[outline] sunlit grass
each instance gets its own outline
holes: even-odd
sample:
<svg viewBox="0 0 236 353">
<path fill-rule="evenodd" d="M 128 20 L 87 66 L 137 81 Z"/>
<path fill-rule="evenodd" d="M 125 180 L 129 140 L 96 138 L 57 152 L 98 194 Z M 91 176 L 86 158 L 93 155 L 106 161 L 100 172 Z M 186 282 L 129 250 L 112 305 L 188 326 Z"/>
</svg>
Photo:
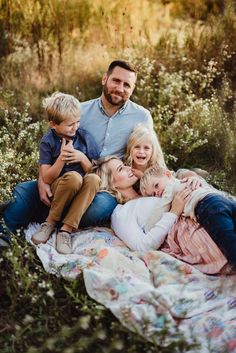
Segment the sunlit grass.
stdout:
<svg viewBox="0 0 236 353">
<path fill-rule="evenodd" d="M 124 328 L 108 310 L 88 297 L 81 274 L 76 280 L 68 281 L 45 272 L 31 245 L 25 242 L 23 234 L 13 236 L 11 248 L 2 252 L 0 280 L 2 284 L 0 290 L 1 301 L 0 318 L 0 337 L 1 353 L 30 353 L 63 352 L 68 353 L 75 352 L 115 352 L 124 351 L 132 353 L 143 351 L 151 353 L 158 352 L 162 353 L 173 352 L 185 352 L 188 345 L 181 341 L 165 348 L 154 345 Z"/>
</svg>

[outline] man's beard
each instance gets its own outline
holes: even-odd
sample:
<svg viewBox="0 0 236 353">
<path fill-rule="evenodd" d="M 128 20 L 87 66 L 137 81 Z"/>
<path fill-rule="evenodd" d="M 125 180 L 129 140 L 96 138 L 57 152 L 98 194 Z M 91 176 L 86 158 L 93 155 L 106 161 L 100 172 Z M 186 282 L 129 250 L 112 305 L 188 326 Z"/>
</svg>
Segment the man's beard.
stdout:
<svg viewBox="0 0 236 353">
<path fill-rule="evenodd" d="M 112 105 L 117 106 L 122 106 L 126 101 L 118 92 L 117 94 L 118 96 L 122 98 L 121 99 L 119 102 L 113 100 L 112 96 L 108 91 L 107 84 L 105 83 L 103 87 L 103 93 L 108 102 Z M 115 90 L 113 93 L 116 94 Z"/>
</svg>

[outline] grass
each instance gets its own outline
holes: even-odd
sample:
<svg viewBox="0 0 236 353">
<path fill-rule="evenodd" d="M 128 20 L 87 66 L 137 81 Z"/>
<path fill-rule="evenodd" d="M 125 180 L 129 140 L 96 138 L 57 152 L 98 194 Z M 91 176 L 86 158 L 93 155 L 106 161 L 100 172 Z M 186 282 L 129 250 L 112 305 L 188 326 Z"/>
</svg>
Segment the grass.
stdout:
<svg viewBox="0 0 236 353">
<path fill-rule="evenodd" d="M 47 126 L 45 122 L 41 104 L 41 99 L 57 89 L 74 95 L 82 101 L 99 96 L 101 89 L 101 77 L 110 61 L 119 58 L 128 59 L 137 65 L 139 73 L 137 86 L 132 99 L 150 109 L 154 120 L 155 128 L 162 144 L 167 162 L 171 168 L 186 167 L 199 167 L 207 169 L 212 174 L 209 181 L 219 188 L 235 193 L 236 159 L 235 136 L 236 128 L 235 91 L 236 66 L 235 41 L 235 10 L 233 1 L 186 0 L 176 1 L 156 1 L 142 0 L 135 5 L 125 0 L 113 1 L 103 0 L 61 1 L 64 7 L 60 7 L 56 1 L 37 1 L 37 6 L 30 6 L 36 1 L 14 2 L 0 1 L 0 163 L 1 167 L 0 182 L 0 201 L 9 199 L 13 187 L 20 181 L 37 177 L 38 143 Z M 22 232 L 12 237 L 12 247 L 7 250 L 1 249 L 0 296 L 0 341 L 1 353 L 98 352 L 125 352 L 164 353 L 184 352 L 188 348 L 183 341 L 168 347 L 156 346 L 122 326 L 108 310 L 88 297 L 81 274 L 74 282 L 46 273 L 32 247 L 25 241 Z M 207 5 L 214 6 L 214 10 L 208 10 Z M 62 52 L 58 51 L 60 41 Z"/>
<path fill-rule="evenodd" d="M 18 236 L 13 236 L 11 248 L 2 251 L 1 255 L 0 292 L 1 301 L 0 318 L 0 339 L 1 353 L 32 353 L 61 352 L 65 353 L 82 352 L 106 353 L 124 351 L 131 353 L 142 352 L 150 353 L 155 352 L 165 353 L 170 352 L 184 352 L 188 345 L 181 341 L 165 348 L 146 341 L 146 340 L 122 326 L 108 309 L 88 297 L 84 284 L 82 274 L 75 280 L 68 280 L 46 273 L 32 246 L 24 240 L 23 234 L 18 232 Z"/>
</svg>

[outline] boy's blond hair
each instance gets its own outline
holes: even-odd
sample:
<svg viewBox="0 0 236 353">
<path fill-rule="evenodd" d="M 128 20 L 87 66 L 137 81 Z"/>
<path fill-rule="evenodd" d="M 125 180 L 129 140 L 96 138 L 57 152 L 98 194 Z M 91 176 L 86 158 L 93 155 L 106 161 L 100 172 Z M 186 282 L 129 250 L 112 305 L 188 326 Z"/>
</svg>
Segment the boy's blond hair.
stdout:
<svg viewBox="0 0 236 353">
<path fill-rule="evenodd" d="M 151 167 L 147 169 L 146 170 L 140 180 L 140 191 L 143 196 L 147 196 L 147 192 L 146 190 L 147 188 L 150 184 L 152 178 L 155 177 L 159 177 L 163 176 L 168 169 L 166 167 L 156 164 Z"/>
<path fill-rule="evenodd" d="M 137 124 L 130 135 L 128 140 L 127 145 L 126 153 L 124 157 L 124 163 L 127 165 L 132 166 L 132 162 L 131 151 L 134 146 L 145 141 L 149 141 L 152 146 L 152 154 L 150 159 L 148 162 L 148 167 L 149 167 L 157 163 L 165 167 L 167 165 L 165 165 L 163 153 L 160 144 L 156 135 L 154 131 L 146 127 L 145 125 L 141 124 Z"/>
<path fill-rule="evenodd" d="M 43 100 L 42 104 L 46 111 L 48 118 L 48 120 L 53 122 L 58 125 L 63 121 L 69 118 L 76 118 L 80 116 L 81 109 L 80 107 L 80 103 L 77 98 L 71 95 L 59 92 L 54 92 L 51 96 L 44 99 Z"/>
</svg>

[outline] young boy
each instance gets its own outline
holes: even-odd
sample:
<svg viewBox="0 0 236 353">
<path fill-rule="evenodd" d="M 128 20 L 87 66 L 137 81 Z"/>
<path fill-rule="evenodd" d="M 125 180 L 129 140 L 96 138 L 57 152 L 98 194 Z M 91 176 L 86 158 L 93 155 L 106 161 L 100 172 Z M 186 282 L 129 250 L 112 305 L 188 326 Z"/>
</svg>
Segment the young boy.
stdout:
<svg viewBox="0 0 236 353">
<path fill-rule="evenodd" d="M 85 175 L 90 169 L 92 165 L 91 160 L 99 158 L 99 152 L 96 144 L 92 136 L 85 130 L 79 128 L 80 116 L 80 103 L 76 98 L 70 95 L 57 92 L 42 101 L 47 114 L 50 126 L 49 130 L 43 137 L 40 143 L 40 151 L 39 164 L 44 182 L 50 184 L 52 189 L 53 197 L 48 217 L 37 232 L 32 237 L 32 241 L 36 244 L 45 243 L 54 231 L 57 223 L 61 220 L 66 211 L 66 215 L 62 221 L 62 225 L 56 237 L 56 248 L 59 253 L 67 254 L 71 253 L 71 231 L 78 229 L 81 218 L 91 203 L 99 188 L 100 178 L 94 174 L 89 174 Z"/>
<path fill-rule="evenodd" d="M 190 199 L 187 202 L 184 209 L 183 215 L 196 219 L 205 229 L 223 252 L 231 264 L 236 265 L 236 202 L 233 198 L 227 198 L 223 192 L 214 188 L 203 179 L 202 180 L 202 185 L 197 189 L 192 191 Z M 170 171 L 164 168 L 154 167 L 148 168 L 141 179 L 140 185 L 140 189 L 143 196 L 154 196 L 161 197 L 163 201 L 162 209 L 169 210 L 169 207 L 175 193 L 185 188 L 185 183 L 181 183 Z M 149 223 L 155 223 L 159 217 L 157 209 L 154 214 L 150 215 Z"/>
</svg>

